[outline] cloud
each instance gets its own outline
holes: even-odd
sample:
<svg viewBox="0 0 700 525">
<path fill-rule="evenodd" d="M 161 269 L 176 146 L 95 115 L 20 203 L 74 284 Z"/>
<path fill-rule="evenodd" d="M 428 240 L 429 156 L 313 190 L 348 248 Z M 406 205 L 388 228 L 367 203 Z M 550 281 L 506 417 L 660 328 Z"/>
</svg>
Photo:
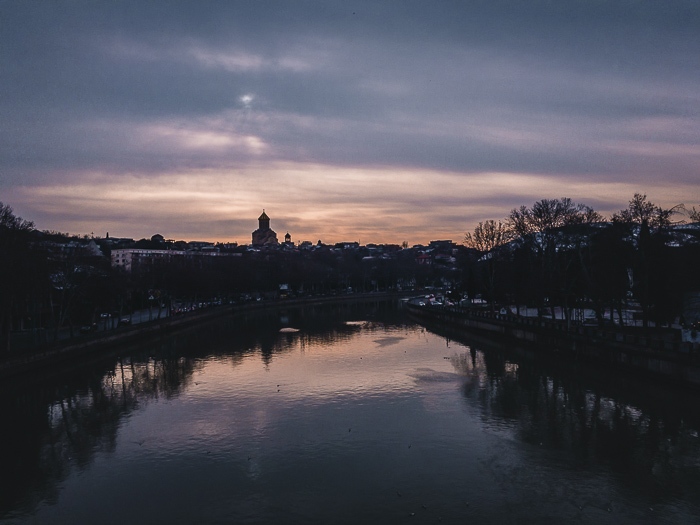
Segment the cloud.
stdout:
<svg viewBox="0 0 700 525">
<path fill-rule="evenodd" d="M 111 236 L 148 237 L 158 232 L 169 238 L 248 242 L 263 207 L 272 219 L 272 226 L 280 236 L 289 230 L 295 240 L 334 242 L 360 239 L 364 242 L 423 243 L 439 238 L 458 240 L 480 220 L 504 218 L 512 208 L 533 203 L 542 198 L 570 197 L 577 202 L 583 202 L 608 215 L 624 207 L 635 191 L 642 191 L 634 182 L 567 180 L 535 174 L 519 174 L 491 172 L 463 174 L 421 170 L 357 169 L 311 164 L 263 163 L 234 171 L 203 170 L 143 177 L 126 174 L 116 177 L 109 173 L 83 173 L 75 176 L 73 183 L 13 188 L 8 194 L 18 215 L 34 220 L 38 227 L 76 233 L 109 232 Z M 658 179 L 644 188 L 653 202 L 686 202 L 696 189 L 695 182 L 671 187 Z"/>
<path fill-rule="evenodd" d="M 135 2 L 58 4 L 22 2 L 1 4 L 0 61 L 0 191 L 13 207 L 28 206 L 23 215 L 54 228 L 85 231 L 112 224 L 125 206 L 131 210 L 123 228 L 159 222 L 173 205 L 184 211 L 190 222 L 179 231 L 199 238 L 224 237 L 224 229 L 208 230 L 207 224 L 224 224 L 229 208 L 216 205 L 218 196 L 198 190 L 203 183 L 247 207 L 238 211 L 256 217 L 267 199 L 292 226 L 318 220 L 300 230 L 314 236 L 352 236 L 351 223 L 364 238 L 389 236 L 375 217 L 389 216 L 397 234 L 456 236 L 462 222 L 498 218 L 511 207 L 546 197 L 590 198 L 606 211 L 622 209 L 634 190 L 657 195 L 663 205 L 700 198 L 693 184 L 700 180 L 700 39 L 700 7 L 695 1 L 542 1 L 404 2 L 331 2 L 175 2 L 167 4 Z M 153 206 L 138 211 L 116 188 L 155 198 Z M 92 208 L 88 198 L 105 195 L 113 197 Z"/>
</svg>

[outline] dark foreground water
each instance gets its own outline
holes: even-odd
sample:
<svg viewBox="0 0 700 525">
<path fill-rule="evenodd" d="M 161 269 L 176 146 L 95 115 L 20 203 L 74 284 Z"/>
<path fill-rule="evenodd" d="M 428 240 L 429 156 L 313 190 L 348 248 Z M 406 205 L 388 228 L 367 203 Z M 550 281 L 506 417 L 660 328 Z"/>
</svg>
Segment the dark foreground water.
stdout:
<svg viewBox="0 0 700 525">
<path fill-rule="evenodd" d="M 433 331 L 411 323 L 390 305 L 377 305 L 312 308 L 214 323 L 159 341 L 95 357 L 91 363 L 0 387 L 3 425 L 0 434 L 0 523 L 72 524 L 397 523 L 500 523 L 700 524 L 700 404 L 696 394 L 579 367 L 559 366 L 549 360 L 533 361 L 510 347 Z M 279 328 L 297 328 L 299 332 L 283 333 Z"/>
</svg>

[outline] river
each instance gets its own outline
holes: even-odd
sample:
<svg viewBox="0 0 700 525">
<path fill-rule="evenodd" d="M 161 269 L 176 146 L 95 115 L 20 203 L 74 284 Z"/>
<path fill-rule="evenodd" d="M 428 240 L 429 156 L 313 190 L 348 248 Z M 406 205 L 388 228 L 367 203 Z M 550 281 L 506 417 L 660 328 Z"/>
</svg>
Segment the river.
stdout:
<svg viewBox="0 0 700 525">
<path fill-rule="evenodd" d="M 397 304 L 389 302 L 364 305 L 322 306 L 259 313 L 208 323 L 161 339 L 95 354 L 90 360 L 3 383 L 0 390 L 4 426 L 0 436 L 0 470 L 5 488 L 0 492 L 0 524 L 217 524 L 240 523 L 370 524 L 405 523 L 501 523 L 692 524 L 700 522 L 700 401 L 698 393 L 608 371 L 563 363 L 487 339 L 426 328 L 409 320 Z"/>
</svg>

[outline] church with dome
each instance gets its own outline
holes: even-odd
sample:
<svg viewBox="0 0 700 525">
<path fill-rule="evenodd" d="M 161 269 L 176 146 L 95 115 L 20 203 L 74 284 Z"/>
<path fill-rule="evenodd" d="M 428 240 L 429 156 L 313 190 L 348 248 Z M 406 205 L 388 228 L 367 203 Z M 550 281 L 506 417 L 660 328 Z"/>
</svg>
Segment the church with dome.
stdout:
<svg viewBox="0 0 700 525">
<path fill-rule="evenodd" d="M 264 246 L 277 245 L 279 244 L 276 232 L 270 228 L 270 219 L 264 210 L 258 219 L 259 223 L 259 228 L 252 232 L 252 242 L 253 246 Z"/>
</svg>

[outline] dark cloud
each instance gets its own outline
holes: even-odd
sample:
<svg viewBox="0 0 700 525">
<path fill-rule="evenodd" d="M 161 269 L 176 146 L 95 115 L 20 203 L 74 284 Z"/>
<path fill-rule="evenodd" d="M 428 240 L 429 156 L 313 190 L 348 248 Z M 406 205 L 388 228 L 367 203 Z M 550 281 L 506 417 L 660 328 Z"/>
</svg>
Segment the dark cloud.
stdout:
<svg viewBox="0 0 700 525">
<path fill-rule="evenodd" d="M 67 2 L 0 2 L 0 73 L 0 187 L 70 182 L 79 174 L 95 172 L 134 176 L 213 169 L 232 171 L 262 161 L 320 164 L 349 167 L 443 170 L 465 178 L 481 172 L 536 174 L 566 180 L 654 182 L 664 175 L 670 183 L 688 184 L 700 177 L 700 95 L 696 86 L 700 85 L 700 5 L 695 1 L 594 0 L 540 1 L 493 0 L 420 2 L 339 1 Z"/>
</svg>

